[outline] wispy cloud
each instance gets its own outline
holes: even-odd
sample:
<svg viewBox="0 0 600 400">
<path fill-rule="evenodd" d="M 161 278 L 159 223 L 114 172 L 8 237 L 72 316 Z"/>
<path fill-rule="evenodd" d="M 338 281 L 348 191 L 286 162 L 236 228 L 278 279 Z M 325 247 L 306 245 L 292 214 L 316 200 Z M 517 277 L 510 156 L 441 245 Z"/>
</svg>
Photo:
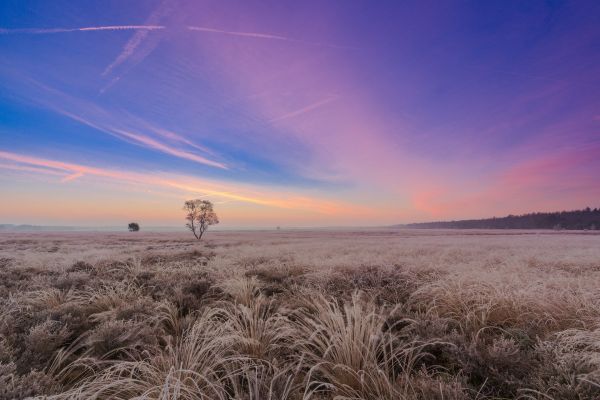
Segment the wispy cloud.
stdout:
<svg viewBox="0 0 600 400">
<path fill-rule="evenodd" d="M 223 34 L 237 36 L 257 38 L 266 39 L 280 40 L 287 41 L 299 41 L 288 37 L 277 35 L 261 33 L 251 32 L 231 31 L 213 28 L 196 26 L 188 26 L 187 29 L 191 31 L 196 31 Z"/>
<path fill-rule="evenodd" d="M 156 39 L 144 44 L 151 30 L 146 29 L 144 30 L 136 30 L 133 36 L 128 40 L 119 54 L 104 70 L 101 75 L 106 76 L 110 75 L 114 69 L 123 64 L 135 55 L 136 62 L 140 62 L 152 52 L 160 40 Z M 158 25 L 159 21 L 169 13 L 171 9 L 168 5 L 167 1 L 163 1 L 154 11 L 145 22 L 143 26 L 153 26 L 160 27 L 159 30 L 165 29 L 164 25 Z M 121 77 L 117 76 L 111 79 L 109 83 L 100 90 L 100 94 L 104 93 L 107 89 L 113 86 Z"/>
<path fill-rule="evenodd" d="M 200 151 L 213 156 L 218 155 L 213 151 L 205 146 L 200 145 L 173 131 L 151 124 L 146 120 L 140 118 L 127 113 L 127 117 L 135 124 L 155 134 L 172 142 L 181 144 Z"/>
<path fill-rule="evenodd" d="M 230 169 L 225 163 L 197 154 L 197 150 L 213 157 L 218 157 L 213 151 L 169 130 L 154 125 L 143 119 L 126 112 L 118 113 L 111 112 L 91 102 L 75 97 L 31 79 L 26 79 L 16 75 L 21 79 L 26 81 L 42 90 L 29 100 L 33 103 L 46 108 L 96 130 L 125 141 L 129 143 L 173 156 L 220 169 Z M 159 138 L 164 138 L 169 144 Z M 186 147 L 185 151 L 180 147 Z"/>
<path fill-rule="evenodd" d="M 303 114 L 323 106 L 330 103 L 338 98 L 338 96 L 329 96 L 316 102 L 306 106 L 300 109 L 287 113 L 272 119 L 268 122 L 274 122 L 296 117 Z"/>
<path fill-rule="evenodd" d="M 113 182 L 134 184 L 171 189 L 176 189 L 187 195 L 189 194 L 206 196 L 221 200 L 236 201 L 283 209 L 302 210 L 309 210 L 324 214 L 336 214 L 349 211 L 350 205 L 310 197 L 288 194 L 280 190 L 274 190 L 270 191 L 263 188 L 221 183 L 179 175 L 173 176 L 168 176 L 158 173 L 149 174 L 96 167 L 53 160 L 0 150 L 0 159 L 9 161 L 13 163 L 0 163 L 0 169 L 19 170 L 24 170 L 52 175 L 60 174 L 64 176 L 61 182 L 68 182 L 86 175 L 106 179 Z"/>
<path fill-rule="evenodd" d="M 64 172 L 43 168 L 31 166 L 22 165 L 11 163 L 0 163 L 0 169 L 9 170 L 28 172 L 41 173 L 50 175 L 63 176 Z M 3 157 L 0 151 L 0 158 L 9 158 L 7 157 Z M 3 154 L 8 154 L 7 152 Z"/>
<path fill-rule="evenodd" d="M 0 34 L 31 34 L 35 35 L 77 32 L 110 31 L 138 31 L 124 46 L 122 51 L 112 63 L 108 65 L 102 75 L 107 75 L 116 67 L 126 61 L 136 50 L 144 40 L 150 31 L 168 30 L 169 29 L 166 25 L 153 24 L 150 22 L 159 20 L 164 14 L 163 9 L 159 8 L 148 20 L 148 24 L 140 25 L 118 25 L 96 26 L 69 28 L 0 28 Z M 342 49 L 356 49 L 356 47 L 350 46 L 345 46 L 328 43 L 308 41 L 280 35 L 257 32 L 235 31 L 199 26 L 187 26 L 186 29 L 190 31 L 221 34 L 233 36 L 293 42 L 302 44 L 335 48 Z"/>
<path fill-rule="evenodd" d="M 355 47 L 347 46 L 342 46 L 333 44 L 318 42 L 307 41 L 290 37 L 279 35 L 257 32 L 250 32 L 226 30 L 209 27 L 197 26 L 187 26 L 188 31 L 202 32 L 220 34 L 243 37 L 272 40 L 284 41 L 316 46 L 344 49 L 356 49 Z"/>
<path fill-rule="evenodd" d="M 204 152 L 215 156 L 215 153 L 207 147 L 201 146 L 171 131 L 160 128 L 154 127 L 149 127 L 154 133 L 170 140 L 184 144 L 193 148 Z"/>
<path fill-rule="evenodd" d="M 0 34 L 49 34 L 60 33 L 79 32 L 102 31 L 126 31 L 130 30 L 139 31 L 146 31 L 161 30 L 165 29 L 165 26 L 159 25 L 111 25 L 109 26 L 95 26 L 71 28 L 28 28 L 6 29 L 0 29 Z"/>
<path fill-rule="evenodd" d="M 113 78 L 99 90 L 99 94 L 101 95 L 103 94 L 112 87 L 118 82 L 120 81 L 121 77 L 122 76 L 118 76 Z"/>
<path fill-rule="evenodd" d="M 83 124 L 121 139 L 123 139 L 130 143 L 144 147 L 180 158 L 185 159 L 206 165 L 222 169 L 228 169 L 227 165 L 187 151 L 181 150 L 163 143 L 146 135 L 130 131 L 123 129 L 106 126 L 102 124 L 92 122 L 82 117 L 63 110 L 56 110 L 61 114 Z M 182 138 L 180 140 L 188 141 Z"/>
<path fill-rule="evenodd" d="M 123 63 L 131 57 L 136 50 L 148 35 L 148 30 L 136 32 L 132 38 L 126 43 L 121 52 L 113 62 L 108 65 L 102 73 L 103 76 L 105 76 L 112 72 L 112 70 Z"/>
<path fill-rule="evenodd" d="M 61 183 L 64 183 L 72 181 L 83 176 L 84 176 L 83 172 L 76 172 L 72 174 L 65 177 L 61 180 Z"/>
<path fill-rule="evenodd" d="M 131 139 L 150 148 L 181 158 L 222 169 L 227 169 L 227 166 L 221 163 L 213 161 L 201 156 L 181 150 L 168 146 L 153 139 L 147 136 L 118 129 L 114 129 L 111 131 L 126 138 Z"/>
</svg>

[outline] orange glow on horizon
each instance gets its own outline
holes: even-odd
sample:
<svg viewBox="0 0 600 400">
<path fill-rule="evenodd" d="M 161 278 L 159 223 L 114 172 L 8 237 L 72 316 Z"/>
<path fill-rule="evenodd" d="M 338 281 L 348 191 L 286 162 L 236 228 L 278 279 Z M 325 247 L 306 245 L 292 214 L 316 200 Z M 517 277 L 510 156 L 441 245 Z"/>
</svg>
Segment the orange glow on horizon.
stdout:
<svg viewBox="0 0 600 400">
<path fill-rule="evenodd" d="M 67 184 L 84 179 L 97 178 L 108 179 L 110 183 L 131 183 L 151 188 L 176 189 L 181 199 L 192 196 L 205 196 L 218 202 L 223 198 L 224 204 L 219 208 L 229 213 L 237 220 L 258 221 L 283 219 L 301 222 L 304 217 L 316 223 L 321 219 L 342 218 L 355 214 L 368 216 L 374 214 L 367 207 L 304 195 L 283 192 L 273 187 L 267 189 L 245 185 L 231 185 L 184 176 L 159 176 L 135 172 L 129 172 L 88 166 L 0 151 L 0 159 L 5 159 L 16 164 L 0 164 L 0 168 L 62 177 L 58 184 Z M 174 209 L 169 202 L 159 201 L 158 204 L 148 205 L 138 201 L 135 206 L 128 206 L 126 201 L 119 199 L 102 205 L 102 209 L 97 212 L 95 207 L 88 207 L 80 217 L 99 218 L 102 214 L 120 218 L 133 213 L 154 220 L 175 221 L 180 217 L 179 208 Z M 76 204 L 95 202 L 84 199 L 78 203 L 75 199 L 68 200 L 62 199 L 44 212 L 48 218 L 73 215 Z M 19 210 L 25 209 L 26 198 L 6 204 L 17 216 Z M 252 206 L 252 217 L 244 219 L 245 210 Z M 32 211 L 22 213 L 26 216 Z"/>
</svg>

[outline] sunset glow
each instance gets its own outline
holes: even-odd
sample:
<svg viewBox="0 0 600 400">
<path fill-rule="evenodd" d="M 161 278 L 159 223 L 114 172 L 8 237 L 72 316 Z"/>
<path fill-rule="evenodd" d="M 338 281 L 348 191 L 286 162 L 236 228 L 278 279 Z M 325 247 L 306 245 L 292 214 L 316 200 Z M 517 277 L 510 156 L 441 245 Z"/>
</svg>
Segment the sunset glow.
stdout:
<svg viewBox="0 0 600 400">
<path fill-rule="evenodd" d="M 200 197 L 214 202 L 223 227 L 387 225 L 419 221 L 486 217 L 597 206 L 600 198 L 600 40 L 599 2 L 475 2 L 269 1 L 265 2 L 164 0 L 119 2 L 9 1 L 0 3 L 0 223 L 96 226 L 122 224 L 135 217 L 142 225 L 181 226 L 183 200 Z"/>
</svg>

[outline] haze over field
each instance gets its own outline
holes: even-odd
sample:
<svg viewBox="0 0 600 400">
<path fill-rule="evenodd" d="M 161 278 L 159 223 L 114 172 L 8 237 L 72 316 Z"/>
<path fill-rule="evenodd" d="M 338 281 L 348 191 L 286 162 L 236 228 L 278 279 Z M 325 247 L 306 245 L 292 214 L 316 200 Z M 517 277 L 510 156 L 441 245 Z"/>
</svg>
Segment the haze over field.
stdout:
<svg viewBox="0 0 600 400">
<path fill-rule="evenodd" d="M 594 1 L 375 2 L 371 1 L 115 1 L 90 2 L 18 0 L 0 2 L 0 223 L 89 226 L 126 224 L 133 217 L 144 226 L 180 226 L 182 200 L 202 197 L 214 202 L 224 227 L 362 225 L 377 225 L 485 217 L 596 206 L 600 193 L 600 51 L 600 3 Z"/>
</svg>

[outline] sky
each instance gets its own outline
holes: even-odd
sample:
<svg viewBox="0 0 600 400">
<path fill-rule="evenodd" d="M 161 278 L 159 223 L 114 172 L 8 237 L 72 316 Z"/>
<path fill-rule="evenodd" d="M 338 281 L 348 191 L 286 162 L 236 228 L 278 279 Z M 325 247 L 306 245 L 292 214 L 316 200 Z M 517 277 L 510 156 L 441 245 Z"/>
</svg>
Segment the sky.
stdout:
<svg viewBox="0 0 600 400">
<path fill-rule="evenodd" d="M 600 1 L 509 1 L 231 0 L 55 1 L 4 0 L 0 2 L 0 223 L 94 226 L 121 225 L 137 220 L 141 226 L 178 226 L 184 224 L 183 202 L 194 197 L 212 201 L 224 227 L 315 226 L 363 226 L 484 217 L 600 206 Z"/>
</svg>

